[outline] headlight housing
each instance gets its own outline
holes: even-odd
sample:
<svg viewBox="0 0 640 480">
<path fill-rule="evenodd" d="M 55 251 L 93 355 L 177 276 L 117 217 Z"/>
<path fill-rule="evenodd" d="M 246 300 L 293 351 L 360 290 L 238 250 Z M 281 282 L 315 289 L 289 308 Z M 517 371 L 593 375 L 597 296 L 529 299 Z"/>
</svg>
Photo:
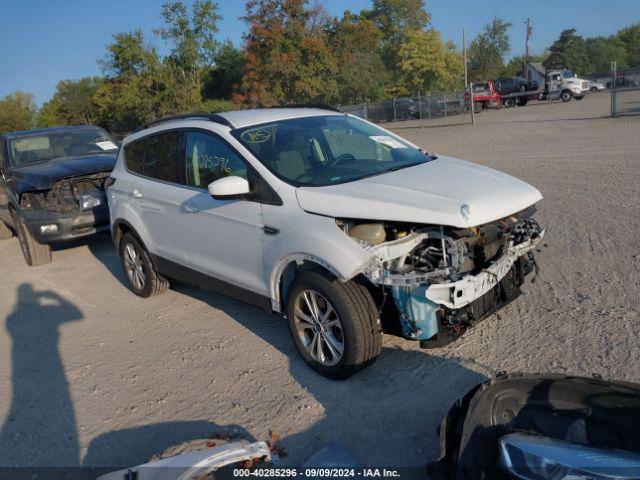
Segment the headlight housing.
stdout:
<svg viewBox="0 0 640 480">
<path fill-rule="evenodd" d="M 628 480 L 640 478 L 640 455 L 625 451 L 601 449 L 566 441 L 518 433 L 514 433 L 503 437 L 499 440 L 500 448 L 500 461 L 503 468 L 516 478 L 526 480 Z"/>
<path fill-rule="evenodd" d="M 105 198 L 103 193 L 99 191 L 91 191 L 78 194 L 77 199 L 79 208 L 83 211 L 90 210 L 94 208 L 98 207 L 104 204 Z"/>
</svg>

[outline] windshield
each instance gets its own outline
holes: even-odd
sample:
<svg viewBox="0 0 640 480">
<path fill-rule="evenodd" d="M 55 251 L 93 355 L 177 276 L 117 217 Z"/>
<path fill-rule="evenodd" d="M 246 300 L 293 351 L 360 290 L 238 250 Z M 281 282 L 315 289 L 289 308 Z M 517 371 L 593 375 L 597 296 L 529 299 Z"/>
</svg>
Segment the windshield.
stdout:
<svg viewBox="0 0 640 480">
<path fill-rule="evenodd" d="M 118 148 L 117 141 L 102 129 L 95 127 L 64 129 L 43 132 L 38 132 L 9 139 L 9 152 L 12 165 L 17 167 L 49 161 L 54 158 L 86 155 L 91 154 L 115 153 Z"/>
<path fill-rule="evenodd" d="M 258 158 L 266 167 L 283 180 L 295 186 L 324 186 L 343 183 L 427 162 L 433 158 L 422 151 L 386 131 L 361 120 L 343 115 L 329 115 L 308 117 L 285 120 L 239 129 L 233 132 L 234 136 Z"/>
</svg>

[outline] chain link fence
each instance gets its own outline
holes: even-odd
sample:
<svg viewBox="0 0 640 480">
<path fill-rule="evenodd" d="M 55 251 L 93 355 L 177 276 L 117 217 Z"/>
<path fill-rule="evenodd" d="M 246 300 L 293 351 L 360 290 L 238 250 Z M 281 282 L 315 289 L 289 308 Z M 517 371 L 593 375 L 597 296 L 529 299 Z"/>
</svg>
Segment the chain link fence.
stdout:
<svg viewBox="0 0 640 480">
<path fill-rule="evenodd" d="M 640 68 L 630 69 L 618 70 L 615 62 L 613 62 L 610 77 L 606 82 L 606 87 L 610 89 L 611 95 L 611 116 L 640 115 Z"/>
<path fill-rule="evenodd" d="M 388 100 L 374 101 L 369 101 L 354 105 L 338 106 L 340 111 L 358 116 L 367 120 L 377 123 L 412 120 L 427 120 L 454 116 L 469 112 L 468 100 L 465 101 L 464 91 L 454 91 L 456 92 L 419 93 L 411 97 L 401 97 Z"/>
</svg>

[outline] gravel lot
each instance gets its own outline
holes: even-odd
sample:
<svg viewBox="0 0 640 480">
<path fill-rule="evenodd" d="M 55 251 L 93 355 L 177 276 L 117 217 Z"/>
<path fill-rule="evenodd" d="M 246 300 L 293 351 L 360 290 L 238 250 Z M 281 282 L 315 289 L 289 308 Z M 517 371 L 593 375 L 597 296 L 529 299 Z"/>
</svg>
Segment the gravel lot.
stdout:
<svg viewBox="0 0 640 480">
<path fill-rule="evenodd" d="M 526 283 L 523 296 L 445 349 L 423 351 L 414 343 L 387 335 L 379 362 L 352 379 L 338 383 L 322 379 L 305 366 L 293 348 L 284 320 L 225 298 L 178 284 L 164 296 L 142 301 L 127 290 L 117 257 L 107 236 L 56 249 L 53 263 L 33 270 L 24 264 L 16 238 L 0 243 L 0 367 L 0 466 L 122 466 L 140 463 L 172 444 L 217 433 L 236 432 L 248 438 L 265 439 L 271 429 L 280 435 L 287 454 L 285 464 L 298 465 L 328 442 L 340 441 L 368 466 L 419 466 L 437 456 L 435 428 L 452 402 L 475 384 L 499 371 L 563 372 L 640 382 L 640 321 L 638 292 L 640 288 L 640 117 L 608 119 L 609 95 L 590 95 L 581 102 L 540 104 L 477 115 L 478 125 L 416 127 L 417 121 L 391 125 L 395 130 L 430 151 L 472 160 L 511 173 L 540 188 L 545 198 L 539 205 L 538 220 L 549 227 L 548 248 L 538 256 L 542 272 L 535 284 Z M 640 92 L 619 93 L 631 102 Z"/>
</svg>

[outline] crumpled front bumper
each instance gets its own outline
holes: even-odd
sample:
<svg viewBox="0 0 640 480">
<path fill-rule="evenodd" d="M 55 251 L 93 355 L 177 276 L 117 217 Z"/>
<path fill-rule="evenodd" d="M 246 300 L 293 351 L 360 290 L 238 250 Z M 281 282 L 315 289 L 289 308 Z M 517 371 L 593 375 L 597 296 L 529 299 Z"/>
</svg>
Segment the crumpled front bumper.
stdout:
<svg viewBox="0 0 640 480">
<path fill-rule="evenodd" d="M 538 246 L 546 236 L 546 229 L 543 229 L 538 237 L 511 247 L 497 260 L 485 270 L 476 275 L 470 275 L 458 281 L 454 282 L 430 285 L 426 290 L 425 295 L 427 299 L 437 304 L 446 306 L 451 309 L 459 309 L 469 304 L 494 288 L 503 277 L 510 271 L 517 259 Z"/>
<path fill-rule="evenodd" d="M 39 243 L 47 244 L 70 240 L 84 237 L 109 230 L 109 209 L 106 204 L 90 210 L 80 212 L 60 213 L 43 209 L 23 210 L 23 215 L 25 223 L 31 234 Z M 45 225 L 56 225 L 55 231 L 49 232 L 42 232 L 41 227 Z"/>
<path fill-rule="evenodd" d="M 441 319 L 447 316 L 455 316 L 464 325 L 470 321 L 478 320 L 500 305 L 513 299 L 517 293 L 517 288 L 527 272 L 523 267 L 521 258 L 540 244 L 546 235 L 546 228 L 535 238 L 510 247 L 495 261 L 483 271 L 475 275 L 468 275 L 460 280 L 443 283 L 428 283 L 415 286 L 393 285 L 391 291 L 394 301 L 400 315 L 400 321 L 403 333 L 406 338 L 422 341 L 437 338 L 441 325 Z M 495 294 L 497 285 L 500 284 L 499 294 Z"/>
</svg>

